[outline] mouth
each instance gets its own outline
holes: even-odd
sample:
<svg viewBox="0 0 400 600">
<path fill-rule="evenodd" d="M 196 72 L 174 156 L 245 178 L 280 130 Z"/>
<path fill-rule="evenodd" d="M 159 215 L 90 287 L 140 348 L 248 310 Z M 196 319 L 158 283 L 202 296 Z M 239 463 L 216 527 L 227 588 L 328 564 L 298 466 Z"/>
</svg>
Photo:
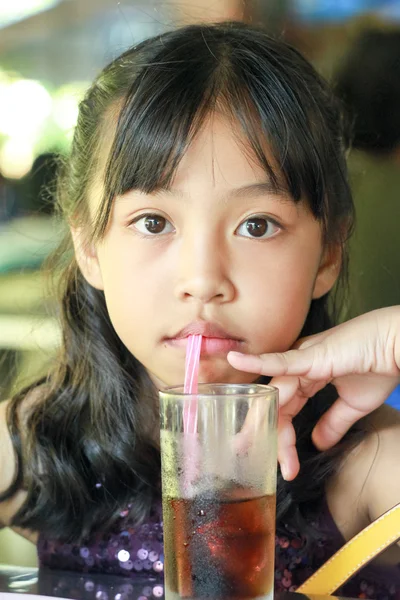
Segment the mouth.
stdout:
<svg viewBox="0 0 400 600">
<path fill-rule="evenodd" d="M 243 346 L 244 340 L 235 336 L 214 323 L 203 321 L 197 321 L 188 325 L 171 337 L 164 338 L 163 342 L 168 346 L 186 349 L 188 339 L 190 335 L 202 335 L 201 355 L 209 355 L 226 354 L 230 351 L 234 350 L 238 350 Z"/>
</svg>

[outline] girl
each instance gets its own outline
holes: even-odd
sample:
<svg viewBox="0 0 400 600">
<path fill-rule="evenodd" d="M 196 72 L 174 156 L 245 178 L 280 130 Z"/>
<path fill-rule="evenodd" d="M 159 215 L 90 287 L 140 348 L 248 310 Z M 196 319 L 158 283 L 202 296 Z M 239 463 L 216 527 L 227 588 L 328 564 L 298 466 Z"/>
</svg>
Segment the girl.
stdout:
<svg viewBox="0 0 400 600">
<path fill-rule="evenodd" d="M 250 355 L 288 350 L 300 336 L 319 333 L 331 325 L 335 313 L 330 289 L 343 278 L 346 262 L 345 243 L 352 225 L 353 209 L 346 173 L 340 113 L 327 88 L 311 66 L 291 47 L 243 24 L 230 23 L 213 26 L 190 26 L 146 41 L 121 55 L 100 74 L 81 104 L 70 160 L 61 181 L 58 201 L 70 228 L 57 256 L 63 343 L 57 363 L 47 378 L 16 396 L 8 405 L 8 429 L 1 462 L 3 490 L 0 518 L 37 543 L 41 564 L 83 571 L 91 570 L 134 575 L 140 571 L 162 572 L 162 529 L 160 513 L 160 471 L 157 410 L 157 389 L 184 381 L 185 341 L 191 332 L 204 334 L 199 380 L 206 382 L 250 382 L 259 377 L 226 357 L 230 349 Z M 372 467 L 376 436 L 367 435 L 368 430 L 399 430 L 398 424 L 388 428 L 386 415 L 354 426 L 332 451 L 319 452 L 311 441 L 312 428 L 337 398 L 333 387 L 327 386 L 306 404 L 294 421 L 301 469 L 294 482 L 279 477 L 276 589 L 295 589 L 344 542 L 395 499 L 399 486 L 381 497 L 376 493 L 383 475 Z M 382 558 L 380 569 L 361 574 L 353 584 L 352 595 L 395 595 L 395 554 Z M 295 475 L 290 447 L 286 479 Z"/>
</svg>

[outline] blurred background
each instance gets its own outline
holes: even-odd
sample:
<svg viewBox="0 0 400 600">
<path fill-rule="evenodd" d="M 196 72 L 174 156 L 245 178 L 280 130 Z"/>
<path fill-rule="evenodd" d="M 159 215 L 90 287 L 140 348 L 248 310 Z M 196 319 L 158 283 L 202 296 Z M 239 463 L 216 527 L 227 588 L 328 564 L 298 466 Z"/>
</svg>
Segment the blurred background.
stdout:
<svg viewBox="0 0 400 600">
<path fill-rule="evenodd" d="M 357 211 L 357 225 L 351 247 L 350 276 L 351 289 L 343 319 L 382 306 L 400 303 L 400 197 L 400 0 L 5 0 L 0 0 L 0 400 L 5 399 L 18 387 L 44 372 L 54 358 L 60 334 L 52 314 L 52 302 L 42 264 L 59 240 L 62 228 L 54 215 L 54 186 L 59 160 L 68 152 L 76 122 L 79 102 L 85 90 L 100 69 L 129 46 L 167 29 L 192 22 L 237 19 L 264 25 L 271 32 L 282 36 L 304 53 L 324 76 L 331 80 L 348 110 L 353 142 L 348 158 Z M 24 565 L 36 565 L 36 548 L 4 528 L 0 533 L 0 562 Z M 397 391 L 388 402 L 400 408 L 400 395 Z"/>
</svg>

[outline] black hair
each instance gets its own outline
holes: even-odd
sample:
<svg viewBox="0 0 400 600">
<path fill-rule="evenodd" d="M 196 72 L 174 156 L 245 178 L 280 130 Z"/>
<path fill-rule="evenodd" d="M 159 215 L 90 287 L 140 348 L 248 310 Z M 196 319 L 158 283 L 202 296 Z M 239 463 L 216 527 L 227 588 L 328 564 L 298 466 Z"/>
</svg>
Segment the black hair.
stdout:
<svg viewBox="0 0 400 600">
<path fill-rule="evenodd" d="M 92 239 L 100 239 L 106 229 L 114 197 L 134 188 L 149 192 L 170 184 L 177 165 L 207 116 L 216 110 L 241 126 L 253 154 L 276 186 L 284 187 L 295 202 L 306 201 L 322 228 L 324 243 L 341 246 L 344 267 L 346 262 L 346 241 L 353 221 L 353 205 L 346 172 L 341 113 L 326 83 L 297 50 L 253 27 L 235 22 L 212 25 L 192 25 L 149 39 L 124 53 L 105 68 L 88 91 L 81 105 L 71 153 L 59 183 L 59 206 L 66 220 L 84 225 Z M 143 366 L 124 346 L 110 323 L 103 292 L 93 288 L 83 277 L 76 262 L 69 233 L 55 256 L 63 340 L 57 364 L 38 390 L 40 399 L 32 400 L 27 411 L 20 410 L 29 389 L 15 396 L 9 412 L 9 426 L 18 459 L 17 477 L 5 496 L 11 496 L 21 485 L 27 489 L 27 500 L 14 518 L 12 524 L 43 532 L 46 536 L 78 540 L 115 520 L 122 508 L 130 504 L 132 519 L 138 522 L 145 517 L 153 499 L 160 495 L 160 457 L 148 426 L 156 418 L 145 396 L 157 394 Z M 296 420 L 302 469 L 297 479 L 291 485 L 278 478 L 278 521 L 304 526 L 308 510 L 322 498 L 326 477 L 335 471 L 345 449 L 356 441 L 352 431 L 332 453 L 319 453 L 311 443 L 311 430 L 319 417 L 333 401 L 335 394 L 331 388 L 311 401 Z M 312 334 L 328 328 L 335 321 L 334 301 L 327 295 L 312 302 L 302 334 Z M 88 209 L 88 189 L 99 176 L 103 181 L 104 195 L 95 222 L 91 222 Z M 272 153 L 268 159 L 266 145 Z"/>
</svg>

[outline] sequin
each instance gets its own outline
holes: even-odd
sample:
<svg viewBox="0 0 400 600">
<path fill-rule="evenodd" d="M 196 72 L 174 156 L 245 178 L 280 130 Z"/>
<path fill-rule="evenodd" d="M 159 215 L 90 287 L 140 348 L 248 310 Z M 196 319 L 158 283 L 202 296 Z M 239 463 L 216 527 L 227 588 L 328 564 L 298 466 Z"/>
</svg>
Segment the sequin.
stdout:
<svg viewBox="0 0 400 600">
<path fill-rule="evenodd" d="M 126 571 L 131 571 L 134 567 L 136 568 L 134 563 L 130 560 L 125 561 L 127 562 L 121 562 L 119 563 L 122 568 L 128 570 Z"/>
<path fill-rule="evenodd" d="M 159 556 L 157 552 L 151 551 L 148 555 L 149 560 L 153 563 L 158 560 Z"/>
<path fill-rule="evenodd" d="M 164 589 L 163 586 L 159 585 L 160 586 L 155 586 L 153 589 L 153 595 L 157 598 L 158 598 L 162 597 L 164 593 Z"/>
<path fill-rule="evenodd" d="M 158 573 L 160 573 L 162 572 L 164 567 L 163 568 L 163 563 L 160 561 L 155 561 L 153 564 L 153 570 Z"/>
<path fill-rule="evenodd" d="M 153 563 L 148 559 L 143 561 L 143 568 L 148 571 L 153 569 Z"/>
<path fill-rule="evenodd" d="M 128 594 L 128 595 L 133 593 L 134 588 L 132 584 L 128 583 L 124 583 L 124 584 L 119 586 L 119 588 L 124 592 L 122 593 Z"/>
<path fill-rule="evenodd" d="M 133 567 L 134 569 L 139 572 L 143 570 L 143 565 L 142 561 L 138 560 L 136 560 L 135 562 L 134 560 Z"/>
<path fill-rule="evenodd" d="M 88 580 L 88 581 L 85 582 L 84 587 L 86 591 L 90 592 L 94 590 L 95 585 L 93 581 Z"/>
<path fill-rule="evenodd" d="M 149 553 L 147 552 L 149 551 L 144 548 L 141 548 L 137 553 L 137 557 L 142 561 L 147 559 Z"/>
<path fill-rule="evenodd" d="M 130 558 L 130 554 L 128 551 L 124 550 L 120 550 L 117 555 L 118 560 L 123 563 L 129 560 Z"/>
<path fill-rule="evenodd" d="M 151 597 L 153 592 L 153 588 L 150 586 L 145 586 L 142 590 L 143 595 L 149 598 L 150 597 Z"/>
<path fill-rule="evenodd" d="M 141 526 L 137 527 L 125 509 L 121 508 L 120 515 L 109 530 L 96 533 L 84 539 L 80 544 L 69 544 L 39 535 L 38 552 L 41 566 L 78 572 L 90 572 L 115 574 L 140 581 L 154 581 L 151 585 L 145 586 L 139 600 L 154 600 L 162 597 L 163 591 L 161 584 L 164 568 L 163 535 L 161 502 L 157 502 L 150 518 Z M 321 521 L 315 520 L 314 524 L 318 535 L 314 544 L 306 545 L 305 539 L 291 527 L 280 524 L 280 529 L 285 535 L 276 535 L 275 588 L 277 593 L 285 591 L 296 591 L 297 587 L 315 572 L 343 543 L 333 528 L 334 524 L 329 514 L 321 512 Z M 387 577 L 380 582 L 376 581 L 373 574 L 369 578 L 367 568 L 362 571 L 340 590 L 340 595 L 347 597 L 382 600 L 400 600 L 399 574 L 392 569 Z M 74 588 L 68 595 L 61 585 L 58 595 L 82 598 L 89 594 L 97 600 L 134 600 L 138 597 L 134 592 L 135 586 L 123 582 L 111 591 L 98 587 L 90 580 L 82 581 L 81 595 L 76 595 Z"/>
<path fill-rule="evenodd" d="M 152 549 L 152 544 L 151 542 L 146 540 L 147 541 L 144 541 L 142 545 L 144 550 L 148 551 L 147 552 Z M 151 533 L 149 532 L 148 532 L 149 534 Z"/>
</svg>

